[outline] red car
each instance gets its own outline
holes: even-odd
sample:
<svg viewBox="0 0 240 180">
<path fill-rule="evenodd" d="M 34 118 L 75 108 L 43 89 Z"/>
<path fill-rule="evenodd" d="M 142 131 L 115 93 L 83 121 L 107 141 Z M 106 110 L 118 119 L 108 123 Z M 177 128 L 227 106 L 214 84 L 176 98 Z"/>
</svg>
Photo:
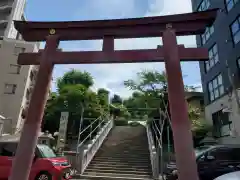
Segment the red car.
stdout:
<svg viewBox="0 0 240 180">
<path fill-rule="evenodd" d="M 32 166 L 29 180 L 66 180 L 70 179 L 74 172 L 71 168 L 71 166 L 68 162 L 66 158 L 62 157 L 57 157 L 53 150 L 48 146 L 42 144 L 38 144 L 36 148 L 35 155 Z M 7 180 L 10 174 L 12 163 L 17 147 L 18 142 L 8 141 L 9 142 L 4 141 L 6 142 L 0 142 L 0 180 Z"/>
</svg>

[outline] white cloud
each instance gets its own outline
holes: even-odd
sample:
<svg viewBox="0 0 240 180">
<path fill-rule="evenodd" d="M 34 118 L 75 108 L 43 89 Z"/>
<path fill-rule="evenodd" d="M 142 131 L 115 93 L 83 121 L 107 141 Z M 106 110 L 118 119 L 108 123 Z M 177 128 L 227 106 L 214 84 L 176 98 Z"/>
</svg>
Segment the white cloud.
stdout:
<svg viewBox="0 0 240 180">
<path fill-rule="evenodd" d="M 161 71 L 164 70 L 164 63 L 147 63 L 141 64 L 135 63 L 137 64 L 115 64 L 93 65 L 72 65 L 64 66 L 64 71 L 65 71 L 71 68 L 76 68 L 81 70 L 85 70 L 89 72 L 94 76 L 95 80 L 95 88 L 103 87 L 108 89 L 115 93 L 119 94 L 125 97 L 132 93 L 122 86 L 123 81 L 135 77 L 136 73 L 142 69 L 153 69 Z M 90 17 L 87 19 L 122 18 L 131 17 L 135 17 L 138 10 L 138 6 L 136 6 L 136 2 L 140 2 L 137 0 L 103 0 L 93 1 L 89 0 L 87 4 L 83 4 L 82 11 L 78 12 L 81 17 Z M 148 8 L 142 16 L 157 16 L 191 12 L 191 0 L 148 0 Z M 156 46 L 163 43 L 160 37 L 159 38 L 129 39 L 119 40 L 115 40 L 115 50 L 126 49 L 137 49 L 156 48 Z M 182 67 L 184 75 L 189 69 L 193 69 L 192 74 L 197 74 L 186 78 L 189 84 L 199 83 L 200 81 L 198 65 L 194 64 L 189 64 Z M 69 42 L 65 49 L 84 50 L 100 50 L 102 45 L 102 41 L 92 41 L 92 43 L 87 43 L 79 48 L 76 48 L 75 44 L 69 45 Z M 196 46 L 195 37 L 191 36 L 186 37 L 178 37 L 178 43 L 190 47 Z M 60 75 L 59 70 L 55 71 L 55 77 Z M 55 69 L 59 69 L 58 67 Z"/>
</svg>

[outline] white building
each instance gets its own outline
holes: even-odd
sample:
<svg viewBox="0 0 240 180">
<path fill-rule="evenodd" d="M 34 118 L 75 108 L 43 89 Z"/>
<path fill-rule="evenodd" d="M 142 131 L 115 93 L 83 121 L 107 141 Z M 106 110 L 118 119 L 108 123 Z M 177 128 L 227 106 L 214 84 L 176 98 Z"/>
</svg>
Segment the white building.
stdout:
<svg viewBox="0 0 240 180">
<path fill-rule="evenodd" d="M 13 20 L 24 20 L 24 11 L 26 4 L 26 0 L 1 0 L 0 3 L 0 36 L 3 37 L 14 39 L 18 39 L 19 38 L 19 34 L 18 33 L 14 27 Z"/>
<path fill-rule="evenodd" d="M 0 38 L 1 36 L 0 45 L 0 114 L 6 118 L 1 121 L 4 121 L 3 129 L 3 133 L 13 133 L 17 131 L 20 131 L 25 118 L 26 118 L 26 111 L 28 107 L 36 76 L 38 70 L 38 66 L 21 66 L 17 64 L 18 54 L 24 52 L 37 52 L 39 48 L 39 44 L 35 43 L 31 43 L 23 41 L 20 35 L 14 27 L 13 20 L 24 20 L 24 9 L 26 4 L 26 0 L 0 0 Z"/>
</svg>

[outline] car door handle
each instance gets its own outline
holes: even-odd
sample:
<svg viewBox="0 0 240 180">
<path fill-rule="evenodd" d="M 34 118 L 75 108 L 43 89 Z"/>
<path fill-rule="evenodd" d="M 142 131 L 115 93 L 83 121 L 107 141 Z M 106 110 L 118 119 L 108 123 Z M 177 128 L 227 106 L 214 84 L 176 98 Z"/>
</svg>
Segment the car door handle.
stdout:
<svg viewBox="0 0 240 180">
<path fill-rule="evenodd" d="M 232 165 L 227 166 L 230 168 L 234 168 L 234 166 Z"/>
</svg>

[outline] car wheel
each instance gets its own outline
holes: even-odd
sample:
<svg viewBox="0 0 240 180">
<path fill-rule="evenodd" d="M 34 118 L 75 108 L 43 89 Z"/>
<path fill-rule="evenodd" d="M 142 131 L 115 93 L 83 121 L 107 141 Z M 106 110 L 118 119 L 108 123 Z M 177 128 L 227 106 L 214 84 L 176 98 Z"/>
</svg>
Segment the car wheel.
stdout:
<svg viewBox="0 0 240 180">
<path fill-rule="evenodd" d="M 47 172 L 43 172 L 38 175 L 37 176 L 35 179 L 36 180 L 52 180 L 52 175 Z"/>
</svg>

